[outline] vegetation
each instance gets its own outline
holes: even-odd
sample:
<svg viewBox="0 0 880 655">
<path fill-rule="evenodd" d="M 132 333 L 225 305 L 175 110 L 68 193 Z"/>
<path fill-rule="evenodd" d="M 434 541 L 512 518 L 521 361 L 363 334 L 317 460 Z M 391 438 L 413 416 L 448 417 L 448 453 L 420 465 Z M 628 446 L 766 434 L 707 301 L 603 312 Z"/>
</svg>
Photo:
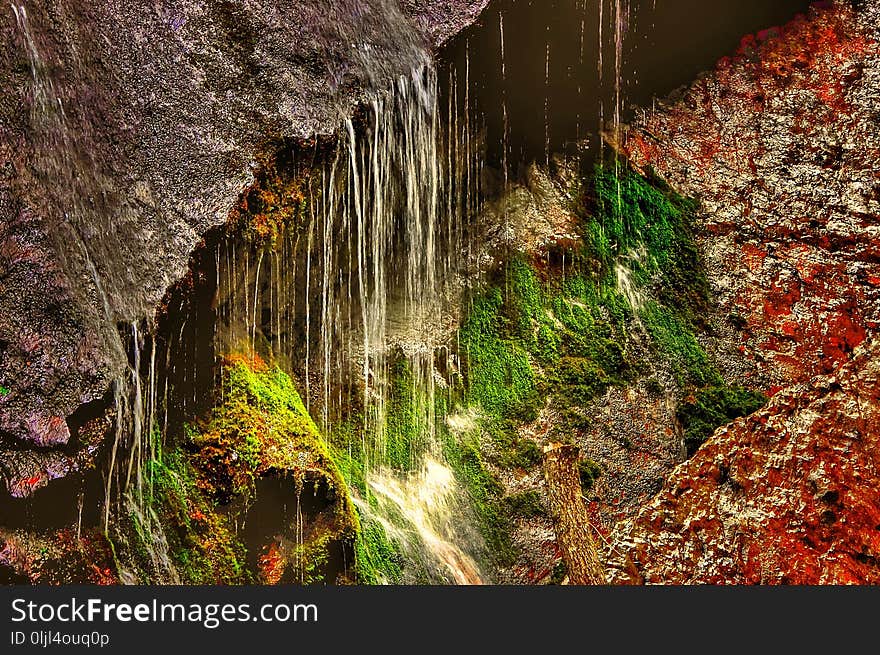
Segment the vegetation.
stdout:
<svg viewBox="0 0 880 655">
<path fill-rule="evenodd" d="M 362 521 L 362 528 L 358 535 L 355 548 L 356 568 L 357 579 L 361 584 L 374 585 L 385 583 L 399 583 L 402 579 L 403 563 L 402 556 L 397 548 L 388 538 L 383 527 L 379 523 L 367 519 Z"/>
<path fill-rule="evenodd" d="M 419 403 L 425 400 L 417 398 L 412 369 L 405 357 L 397 356 L 392 365 L 387 413 L 383 463 L 398 471 L 407 472 L 415 465 L 417 454 L 421 448 L 424 437 L 420 429 L 422 423 L 419 413 Z"/>
<path fill-rule="evenodd" d="M 356 580 L 360 583 L 370 585 L 385 583 L 402 583 L 403 563 L 402 554 L 397 546 L 387 535 L 382 525 L 370 517 L 370 512 L 357 511 L 359 528 L 356 534 L 354 543 Z M 367 487 L 365 473 L 365 457 L 359 432 L 363 429 L 363 420 L 359 415 L 355 415 L 334 431 L 331 449 L 332 457 L 348 487 L 372 510 L 377 510 L 376 500 Z"/>
<path fill-rule="evenodd" d="M 568 575 L 568 568 L 564 560 L 560 559 L 554 566 L 549 584 L 552 585 L 561 585 L 565 580 Z"/>
<path fill-rule="evenodd" d="M 134 555 L 134 560 L 141 570 L 149 569 L 153 542 L 159 536 L 167 541 L 168 553 L 183 582 L 190 584 L 240 584 L 258 580 L 277 582 L 286 566 L 302 561 L 305 565 L 295 578 L 308 582 L 319 581 L 331 547 L 336 543 L 353 544 L 359 525 L 344 480 L 319 432 L 309 416 L 289 376 L 257 357 L 231 356 L 224 361 L 221 400 L 204 422 L 187 427 L 183 440 L 148 463 L 146 501 L 142 509 L 132 503 L 121 531 L 121 541 Z M 246 548 L 231 526 L 234 518 L 243 514 L 254 500 L 256 480 L 270 475 L 291 475 L 300 489 L 307 481 L 319 483 L 330 507 L 321 514 L 321 529 L 287 553 L 277 552 L 277 543 L 259 557 L 259 571 L 247 569 Z"/>
<path fill-rule="evenodd" d="M 181 450 L 174 450 L 162 454 L 161 461 L 151 461 L 149 473 L 152 483 L 149 507 L 161 524 L 176 568 L 184 584 L 242 584 L 254 581 L 254 572 L 248 571 L 245 562 L 246 549 L 236 536 L 227 517 L 218 512 L 215 506 L 199 489 L 195 470 Z M 142 531 L 144 526 L 139 526 L 142 530 L 139 534 L 140 540 L 147 540 L 145 547 L 151 547 L 150 541 L 154 536 L 151 530 Z M 133 517 L 134 524 L 138 525 L 137 520 Z"/>
<path fill-rule="evenodd" d="M 757 408 L 764 401 L 760 395 L 727 386 L 697 338 L 709 309 L 709 285 L 693 236 L 694 203 L 675 194 L 658 180 L 646 178 L 618 163 L 598 166 L 585 189 L 581 247 L 565 254 L 565 272 L 541 262 L 540 268 L 521 254 L 511 254 L 487 284 L 473 292 L 457 336 L 467 381 L 459 402 L 482 409 L 482 444 L 475 438 L 451 455 L 451 461 L 468 462 L 468 488 L 478 507 L 489 539 L 500 541 L 513 516 L 538 515 L 531 497 L 500 498 L 501 491 L 489 470 L 532 469 L 541 461 L 541 450 L 533 440 L 519 436 L 519 427 L 535 419 L 547 402 L 557 410 L 564 431 L 581 429 L 591 422 L 582 409 L 608 388 L 644 378 L 651 394 L 674 393 L 682 398 L 694 395 L 699 400 L 685 405 L 679 415 L 687 434 L 689 453 L 717 426 Z M 676 388 L 668 389 L 654 374 L 654 361 L 639 361 L 633 354 L 633 333 L 639 331 L 649 336 L 655 360 L 669 363 Z M 598 463 L 586 459 L 579 464 L 582 487 L 587 493 L 603 472 Z M 641 303 L 626 295 L 617 278 L 622 268 L 639 291 Z"/>
<path fill-rule="evenodd" d="M 256 180 L 252 186 L 242 194 L 238 204 L 231 213 L 229 220 L 229 229 L 240 233 L 252 241 L 273 243 L 288 225 L 302 225 L 308 210 L 306 199 L 307 195 L 314 190 L 311 172 L 308 168 L 297 167 L 286 151 L 282 151 L 282 155 L 275 159 L 264 161 L 256 176 Z"/>
<path fill-rule="evenodd" d="M 505 496 L 498 471 L 531 471 L 543 461 L 541 445 L 522 431 L 548 407 L 561 416 L 566 431 L 585 428 L 591 421 L 584 408 L 608 389 L 645 378 L 652 394 L 669 393 L 688 398 L 678 412 L 690 455 L 720 425 L 755 410 L 765 401 L 760 395 L 727 385 L 698 340 L 708 305 L 708 285 L 691 230 L 694 203 L 620 165 L 599 166 L 584 189 L 581 246 L 567 253 L 565 271 L 514 252 L 469 299 L 457 336 L 466 384 L 434 399 L 422 397 L 411 365 L 401 353 L 391 361 L 384 434 L 379 441 L 364 433 L 367 420 L 357 407 L 325 442 L 287 374 L 257 358 L 231 357 L 225 361 L 220 403 L 204 421 L 188 428 L 184 441 L 151 464 L 150 510 L 166 529 L 170 551 L 186 582 L 245 582 L 256 579 L 244 564 L 245 549 L 230 529 L 230 513 L 218 509 L 236 499 L 252 500 L 257 479 L 280 472 L 322 476 L 337 501 L 331 521 L 321 535 L 296 547 L 308 566 L 303 579 L 318 580 L 332 544 L 342 541 L 352 548 L 356 580 L 366 584 L 403 581 L 402 550 L 377 519 L 379 504 L 366 484 L 366 466 L 378 462 L 403 475 L 414 470 L 425 449 L 426 402 L 435 402 L 436 417 L 444 418 L 452 406 L 478 408 L 478 429 L 453 432 L 442 419 L 435 426 L 446 462 L 467 494 L 491 562 L 498 568 L 516 560 L 510 532 L 515 520 L 546 516 L 546 508 L 536 490 Z M 301 220 L 309 176 L 287 175 L 268 165 L 259 184 L 244 196 L 232 221 L 243 221 L 252 239 L 273 241 L 288 222 Z M 586 495 L 604 472 L 598 463 L 585 459 L 578 464 L 581 486 Z M 260 560 L 272 580 L 279 580 L 284 555 L 270 550 Z M 640 361 L 635 354 L 633 331 L 649 338 L 654 360 Z M 658 360 L 670 363 L 675 390 L 660 383 L 651 364 Z M 133 514 L 130 521 L 137 541 L 147 554 L 149 532 Z M 622 269 L 640 293 L 637 299 L 618 282 Z M 566 574 L 562 567 L 552 576 L 558 583 Z M 359 499 L 356 511 L 348 491 Z"/>
<path fill-rule="evenodd" d="M 584 224 L 584 239 L 589 256 L 598 262 L 601 271 L 608 274 L 620 260 L 627 262 L 641 286 L 650 287 L 657 300 L 681 313 L 687 323 L 701 326 L 709 298 L 709 284 L 694 240 L 692 219 L 697 203 L 673 193 L 660 179 L 645 177 L 619 163 L 597 166 L 594 174 L 590 200 L 587 204 L 593 214 Z"/>
<path fill-rule="evenodd" d="M 510 514 L 503 500 L 503 487 L 497 477 L 490 469 L 481 449 L 481 433 L 477 432 L 456 436 L 444 430 L 444 455 L 447 462 L 466 491 L 472 504 L 478 527 L 485 542 L 488 558 L 497 567 L 509 565 L 515 560 L 515 553 L 510 536 Z"/>
<path fill-rule="evenodd" d="M 506 497 L 504 500 L 505 506 L 509 514 L 514 517 L 529 518 L 548 515 L 541 496 L 537 491 L 528 491 Z"/>
<path fill-rule="evenodd" d="M 542 449 L 533 438 L 521 435 L 522 426 L 535 420 L 548 403 L 573 431 L 590 423 L 582 409 L 609 388 L 644 378 L 651 394 L 673 393 L 699 399 L 684 406 L 679 414 L 690 444 L 704 438 L 707 431 L 763 402 L 759 395 L 727 387 L 697 338 L 708 308 L 708 284 L 692 234 L 693 203 L 680 197 L 655 180 L 646 179 L 622 166 L 598 167 L 586 188 L 582 246 L 566 254 L 565 275 L 557 268 L 533 262 L 521 254 L 511 253 L 485 285 L 472 292 L 457 336 L 466 384 L 436 399 L 436 416 L 445 417 L 450 406 L 478 408 L 478 429 L 453 434 L 441 420 L 436 426 L 446 461 L 466 491 L 494 566 L 511 565 L 516 555 L 510 538 L 514 519 L 546 515 L 538 492 L 530 491 L 505 497 L 498 470 L 532 470 L 542 462 Z M 382 463 L 402 473 L 411 470 L 424 446 L 424 398 L 418 397 L 410 365 L 401 354 L 392 363 Z M 362 512 L 356 547 L 358 579 L 364 582 L 399 581 L 402 574 L 402 554 L 380 525 L 366 518 L 370 511 Z M 376 509 L 364 479 L 363 417 L 355 413 L 334 433 L 332 455 L 348 485 L 356 491 L 367 508 Z M 585 495 L 603 473 L 600 464 L 588 459 L 579 463 L 580 482 Z M 649 337 L 654 359 L 640 362 L 632 347 L 634 330 Z M 637 304 L 621 290 L 617 276 L 623 265 L 644 298 Z M 655 359 L 670 363 L 675 389 L 668 389 L 655 375 Z"/>
<path fill-rule="evenodd" d="M 224 503 L 237 496 L 250 496 L 256 479 L 272 472 L 290 471 L 302 476 L 308 471 L 320 471 L 332 489 L 344 492 L 345 485 L 316 426 L 309 415 L 290 377 L 276 366 L 270 367 L 258 357 L 231 356 L 225 360 L 222 391 L 223 402 L 216 407 L 207 421 L 187 429 L 186 447 L 193 455 L 199 487 L 218 502 Z M 347 510 L 343 502 L 341 510 Z"/>
<path fill-rule="evenodd" d="M 535 418 L 540 402 L 535 377 L 526 348 L 509 334 L 509 326 L 505 325 L 503 311 L 505 307 L 501 289 L 495 287 L 474 298 L 459 333 L 459 342 L 466 359 L 468 381 L 466 399 L 469 404 L 478 404 L 489 414 L 504 418 L 516 418 L 522 420 L 529 420 Z"/>
<path fill-rule="evenodd" d="M 763 394 L 746 390 L 740 387 L 713 386 L 698 391 L 696 395 L 683 404 L 678 411 L 678 418 L 684 430 L 686 447 L 689 456 L 693 455 L 700 446 L 720 427 L 740 417 L 749 415 L 761 408 L 768 400 Z"/>
<path fill-rule="evenodd" d="M 705 351 L 697 340 L 692 327 L 688 325 L 680 314 L 654 301 L 649 301 L 641 313 L 643 322 L 663 358 L 671 363 L 677 384 L 680 388 L 697 387 L 723 384 L 720 373 L 710 361 Z"/>
<path fill-rule="evenodd" d="M 603 471 L 600 465 L 589 459 L 579 461 L 578 468 L 581 486 L 585 494 L 591 490 L 595 482 L 602 475 Z"/>
</svg>

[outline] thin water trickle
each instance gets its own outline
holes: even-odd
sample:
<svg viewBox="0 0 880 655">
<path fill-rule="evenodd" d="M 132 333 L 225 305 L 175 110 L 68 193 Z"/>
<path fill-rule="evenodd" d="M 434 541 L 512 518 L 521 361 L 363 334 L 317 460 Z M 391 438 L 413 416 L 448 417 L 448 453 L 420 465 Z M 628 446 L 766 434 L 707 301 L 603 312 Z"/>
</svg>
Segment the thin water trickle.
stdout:
<svg viewBox="0 0 880 655">
<path fill-rule="evenodd" d="M 720 58 L 735 51 L 743 35 L 786 22 L 809 7 L 811 0 L 741 0 L 722 2 L 691 0 L 661 3 L 654 0 L 544 0 L 535 3 L 518 0 L 493 0 L 484 12 L 484 20 L 455 39 L 442 55 L 445 63 L 458 70 L 461 84 L 469 52 L 472 114 L 485 119 L 488 162 L 500 171 L 505 151 L 505 123 L 509 137 L 506 150 L 512 177 L 525 172 L 530 163 L 546 161 L 546 124 L 541 120 L 545 98 L 549 94 L 551 153 L 599 157 L 602 130 L 611 129 L 619 103 L 618 123 L 630 121 L 633 107 L 649 107 L 654 97 L 663 98 L 675 89 L 693 80 L 701 71 L 710 70 Z M 505 51 L 503 71 L 498 61 L 498 15 L 503 14 Z M 552 43 L 549 93 L 543 92 L 546 78 L 546 42 Z M 499 100 L 507 89 L 505 106 Z"/>
<path fill-rule="evenodd" d="M 155 546 L 151 552 L 156 581 L 179 582 L 160 523 L 148 507 L 150 481 L 145 476 L 147 463 L 157 457 L 158 392 L 155 339 L 151 338 L 152 326 L 144 334 L 138 321 L 131 322 L 129 335 L 124 338 L 116 326 L 121 317 L 139 314 L 142 309 L 130 306 L 125 288 L 130 282 L 125 237 L 114 225 L 114 211 L 100 200 L 106 196 L 106 184 L 89 144 L 79 140 L 83 125 L 69 124 L 62 97 L 70 97 L 59 91 L 51 73 L 53 63 L 43 62 L 25 4 L 13 4 L 12 8 L 31 69 L 31 140 L 34 151 L 32 165 L 38 179 L 46 180 L 43 212 L 58 260 L 64 268 L 73 290 L 83 298 L 82 307 L 94 309 L 94 314 L 82 315 L 88 327 L 103 339 L 114 366 L 121 372 L 112 384 L 116 412 L 115 429 L 105 481 L 102 524 L 105 535 L 112 532 L 111 517 L 118 511 L 135 517 L 145 536 Z M 77 536 L 81 535 L 82 526 L 77 523 Z"/>
<path fill-rule="evenodd" d="M 462 501 L 462 491 L 451 477 L 443 502 L 431 507 L 437 496 L 423 494 L 418 516 L 430 517 L 433 526 L 447 526 L 430 535 L 413 527 L 414 509 L 391 508 L 397 495 L 379 497 L 379 490 L 391 488 L 394 475 L 403 487 L 431 478 L 443 461 L 436 425 L 444 418 L 437 413 L 438 390 L 447 384 L 434 365 L 444 357 L 446 342 L 454 331 L 462 270 L 467 261 L 462 246 L 467 233 L 468 219 L 479 205 L 479 161 L 481 149 L 471 133 L 461 97 L 450 97 L 441 110 L 436 69 L 428 63 L 397 79 L 391 91 L 374 95 L 360 120 L 343 119 L 334 153 L 310 172 L 304 195 L 307 215 L 270 244 L 246 247 L 239 254 L 235 243 L 226 244 L 227 256 L 216 260 L 228 270 L 217 274 L 219 315 L 213 350 L 220 355 L 245 348 L 283 363 L 300 377 L 306 407 L 330 436 L 341 426 L 354 427 L 354 442 L 343 444 L 361 457 L 368 490 L 362 510 L 380 524 L 396 525 L 393 533 L 402 551 L 421 551 L 419 562 L 434 561 L 429 570 L 466 570 L 463 557 L 452 544 L 442 545 L 439 535 L 455 533 L 451 524 L 464 516 L 448 514 L 446 507 Z M 388 440 L 388 415 L 395 372 L 402 364 L 408 372 L 413 412 L 411 456 L 403 470 L 392 469 Z M 436 580 L 476 580 L 472 571 L 463 576 L 451 575 Z"/>
</svg>

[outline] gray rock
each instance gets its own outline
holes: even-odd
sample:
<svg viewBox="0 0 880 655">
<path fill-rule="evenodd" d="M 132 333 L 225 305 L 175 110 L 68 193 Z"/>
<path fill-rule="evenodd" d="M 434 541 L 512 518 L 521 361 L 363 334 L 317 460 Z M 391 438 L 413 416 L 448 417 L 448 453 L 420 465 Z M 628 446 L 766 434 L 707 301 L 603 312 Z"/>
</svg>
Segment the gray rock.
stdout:
<svg viewBox="0 0 880 655">
<path fill-rule="evenodd" d="M 0 457 L 0 467 L 10 486 L 21 476 L 20 446 L 59 447 L 71 441 L 70 418 L 84 404 L 102 398 L 125 372 L 126 354 L 116 326 L 149 318 L 169 286 L 185 274 L 189 255 L 209 229 L 223 223 L 242 189 L 251 182 L 258 158 L 274 151 L 282 139 L 305 139 L 332 132 L 357 104 L 426 61 L 430 51 L 472 22 L 489 0 L 404 1 L 388 0 L 193 0 L 151 2 L 18 0 L 0 14 L 5 46 L 0 51 L 0 327 Z"/>
</svg>

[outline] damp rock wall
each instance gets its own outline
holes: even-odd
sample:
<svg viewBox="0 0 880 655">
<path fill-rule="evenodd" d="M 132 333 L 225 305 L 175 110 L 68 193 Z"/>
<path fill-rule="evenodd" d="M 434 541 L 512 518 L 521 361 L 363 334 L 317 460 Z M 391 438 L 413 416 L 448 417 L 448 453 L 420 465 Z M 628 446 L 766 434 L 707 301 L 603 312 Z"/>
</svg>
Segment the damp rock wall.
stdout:
<svg viewBox="0 0 880 655">
<path fill-rule="evenodd" d="M 633 123 L 619 146 L 635 165 L 653 170 L 681 192 L 701 199 L 700 224 L 709 280 L 720 307 L 714 322 L 718 357 L 730 351 L 749 364 L 740 373 L 771 396 L 771 403 L 751 416 L 722 429 L 672 474 L 660 492 L 638 515 L 617 525 L 607 552 L 612 580 L 629 583 L 876 583 L 878 576 L 877 436 L 880 432 L 876 375 L 880 266 L 877 248 L 880 225 L 880 192 L 877 107 L 880 90 L 880 2 L 816 3 L 808 16 L 743 40 L 740 50 L 672 100 Z"/>
<path fill-rule="evenodd" d="M 85 407 L 107 401 L 113 383 L 125 374 L 126 354 L 116 326 L 149 318 L 168 287 L 185 274 L 189 255 L 210 228 L 223 223 L 262 160 L 284 141 L 331 133 L 358 104 L 426 62 L 432 50 L 475 19 L 488 0 L 398 3 L 394 0 L 245 2 L 240 0 L 204 2 L 17 2 L 0 14 L 4 45 L 0 52 L 0 298 L 0 463 L 8 489 L 20 497 L 75 468 L 88 444 L 79 442 L 78 427 L 96 411 Z"/>
</svg>

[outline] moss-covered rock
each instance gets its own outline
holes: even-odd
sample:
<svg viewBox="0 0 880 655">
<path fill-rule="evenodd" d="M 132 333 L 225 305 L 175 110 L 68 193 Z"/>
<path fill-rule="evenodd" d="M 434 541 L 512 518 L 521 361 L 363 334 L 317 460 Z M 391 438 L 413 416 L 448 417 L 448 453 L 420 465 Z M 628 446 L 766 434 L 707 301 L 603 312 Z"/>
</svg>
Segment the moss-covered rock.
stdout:
<svg viewBox="0 0 880 655">
<path fill-rule="evenodd" d="M 768 399 L 762 393 L 749 391 L 740 387 L 712 386 L 701 390 L 689 398 L 680 407 L 677 415 L 684 431 L 685 443 L 688 455 L 692 456 L 701 445 L 719 428 L 741 417 L 750 415 L 765 405 Z"/>
<path fill-rule="evenodd" d="M 359 525 L 346 485 L 318 429 L 307 412 L 291 378 L 278 367 L 269 365 L 258 357 L 231 356 L 224 359 L 218 402 L 207 418 L 186 428 L 184 437 L 149 464 L 145 507 L 129 504 L 130 510 L 118 529 L 118 542 L 140 577 L 149 581 L 157 549 L 151 543 L 159 533 L 166 544 L 167 557 L 182 582 L 192 584 L 220 584 L 296 582 L 307 583 L 325 581 L 329 563 L 340 551 L 352 550 Z M 280 518 L 274 535 L 235 530 L 261 501 L 258 489 L 263 480 L 279 480 L 290 497 L 284 504 L 296 508 L 297 517 L 310 512 L 306 528 L 286 516 L 281 507 L 270 507 L 272 515 Z M 309 507 L 305 509 L 307 494 L 312 494 Z M 347 571 L 342 571 L 339 579 L 346 579 Z"/>
<path fill-rule="evenodd" d="M 537 531 L 541 516 L 528 501 L 540 483 L 540 448 L 549 438 L 574 444 L 596 436 L 596 413 L 601 413 L 602 396 L 620 404 L 647 394 L 662 397 L 668 412 L 658 409 L 657 416 L 669 423 L 661 429 L 649 419 L 644 429 L 669 440 L 667 452 L 675 452 L 676 427 L 675 405 L 695 396 L 705 400 L 690 411 L 687 404 L 679 415 L 691 446 L 704 438 L 707 429 L 731 420 L 753 400 L 753 395 L 729 386 L 701 343 L 711 302 L 705 268 L 695 241 L 694 220 L 695 203 L 674 193 L 660 181 L 637 173 L 620 161 L 602 162 L 578 187 L 582 196 L 576 201 L 581 223 L 582 242 L 561 244 L 551 257 L 521 252 L 493 253 L 501 262 L 470 295 L 457 337 L 466 384 L 455 401 L 480 410 L 480 437 L 459 446 L 448 458 L 461 464 L 488 541 L 511 544 L 509 530 L 524 519 Z M 580 467 L 582 488 L 593 496 L 643 493 L 649 484 L 640 480 L 634 484 L 617 473 L 603 476 L 603 466 L 611 462 L 583 460 Z M 635 424 L 621 433 L 606 431 L 610 445 L 592 452 L 624 450 L 607 470 L 651 459 Z M 483 480 L 501 480 L 503 485 L 480 484 Z"/>
</svg>

